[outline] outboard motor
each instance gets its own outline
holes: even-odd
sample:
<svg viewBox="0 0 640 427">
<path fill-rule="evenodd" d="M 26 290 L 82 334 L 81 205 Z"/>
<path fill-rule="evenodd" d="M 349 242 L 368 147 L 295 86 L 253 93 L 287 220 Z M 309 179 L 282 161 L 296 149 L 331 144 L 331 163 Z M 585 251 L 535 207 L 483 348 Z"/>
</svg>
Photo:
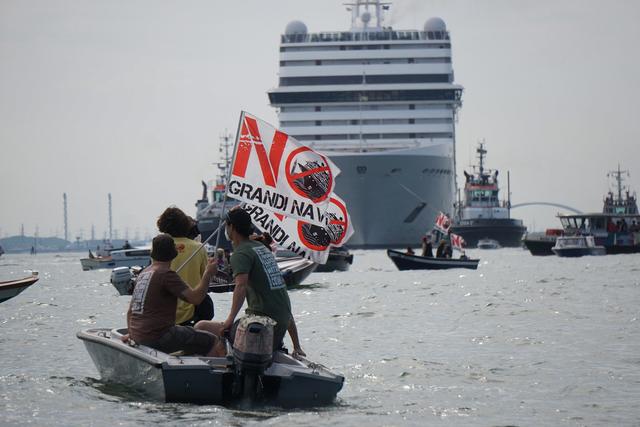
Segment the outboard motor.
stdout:
<svg viewBox="0 0 640 427">
<path fill-rule="evenodd" d="M 132 290 L 132 284 L 133 275 L 128 267 L 118 267 L 113 269 L 111 273 L 110 280 L 111 284 L 117 289 L 120 295 L 130 295 Z"/>
<path fill-rule="evenodd" d="M 258 391 L 258 377 L 272 364 L 273 358 L 273 340 L 275 321 L 269 317 L 248 315 L 240 319 L 235 335 L 233 349 L 233 356 L 237 372 L 238 378 L 242 380 L 242 393 L 244 400 L 254 401 Z"/>
</svg>

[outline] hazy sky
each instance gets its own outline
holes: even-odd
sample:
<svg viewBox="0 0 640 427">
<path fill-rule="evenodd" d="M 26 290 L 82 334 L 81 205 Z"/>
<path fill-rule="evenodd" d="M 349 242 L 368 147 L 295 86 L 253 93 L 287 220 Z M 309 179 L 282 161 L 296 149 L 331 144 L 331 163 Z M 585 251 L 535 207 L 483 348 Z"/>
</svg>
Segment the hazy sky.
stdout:
<svg viewBox="0 0 640 427">
<path fill-rule="evenodd" d="M 289 20 L 302 19 L 312 32 L 349 29 L 350 17 L 339 0 L 164 1 L 154 0 L 0 0 L 0 236 L 18 234 L 22 223 L 28 235 L 38 226 L 41 236 L 63 234 L 63 192 L 68 192 L 70 233 L 88 238 L 93 224 L 100 239 L 107 228 L 107 192 L 113 196 L 114 227 L 131 235 L 153 231 L 158 214 L 173 203 L 193 215 L 201 190 L 200 181 L 214 178 L 220 135 L 226 128 L 234 132 L 242 108 L 277 125 L 276 112 L 268 105 L 267 90 L 277 85 L 279 36 Z M 511 172 L 512 203 L 547 201 L 563 203 L 583 210 L 598 211 L 609 184 L 605 174 L 619 164 L 631 172 L 630 185 L 640 191 L 640 120 L 638 116 L 640 61 L 640 2 L 633 0 L 594 1 L 438 0 L 396 0 L 388 17 L 395 29 L 418 29 L 431 16 L 443 17 L 452 36 L 455 81 L 465 87 L 457 131 L 458 173 L 473 160 L 477 139 L 487 140 L 489 167 Z M 521 208 L 511 213 L 538 229 L 556 224 L 556 208 Z"/>
</svg>

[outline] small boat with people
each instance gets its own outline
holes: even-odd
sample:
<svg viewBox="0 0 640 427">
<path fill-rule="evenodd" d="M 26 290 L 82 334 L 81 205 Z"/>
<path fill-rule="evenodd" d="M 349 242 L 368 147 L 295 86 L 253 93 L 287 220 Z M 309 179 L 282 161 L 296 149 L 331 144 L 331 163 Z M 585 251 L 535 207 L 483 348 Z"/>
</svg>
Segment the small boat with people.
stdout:
<svg viewBox="0 0 640 427">
<path fill-rule="evenodd" d="M 561 257 L 579 257 L 591 255 L 605 255 L 606 253 L 605 247 L 596 245 L 594 237 L 589 235 L 577 235 L 573 236 L 564 236 L 558 237 L 554 246 L 552 247 L 552 251 L 557 255 Z"/>
<path fill-rule="evenodd" d="M 288 288 L 293 288 L 300 285 L 315 269 L 318 265 L 307 259 L 296 255 L 294 256 L 284 256 L 276 257 L 276 261 Z M 143 268 L 139 266 L 134 266 L 130 267 L 118 267 L 112 270 L 110 278 L 110 282 L 116 289 L 120 295 L 131 295 L 134 287 L 136 278 Z M 232 292 L 234 288 L 233 278 L 229 272 L 221 269 L 213 279 L 209 288 L 209 292 L 219 293 Z"/>
<path fill-rule="evenodd" d="M 181 352 L 170 354 L 129 341 L 125 343 L 122 338 L 127 333 L 127 329 L 112 329 L 104 328 L 86 329 L 77 333 L 77 337 L 82 340 L 103 381 L 128 387 L 152 399 L 167 402 L 228 405 L 247 404 L 266 404 L 284 407 L 312 407 L 332 403 L 343 386 L 344 377 L 319 364 L 297 355 L 293 356 L 282 349 L 274 352 L 254 349 L 262 343 L 271 340 L 260 340 L 263 330 L 259 324 L 251 323 L 246 327 L 248 344 L 235 343 L 235 348 L 226 342 L 227 355 L 223 357 L 206 357 L 198 355 L 186 355 Z M 259 336 L 251 341 L 252 335 Z"/>
<path fill-rule="evenodd" d="M 31 276 L 16 280 L 4 281 L 0 282 L 0 303 L 8 300 L 16 296 L 38 281 L 39 279 L 37 272 L 32 272 Z"/>
<path fill-rule="evenodd" d="M 480 259 L 457 258 L 459 259 L 449 258 L 426 257 L 391 249 L 388 249 L 386 253 L 400 271 L 411 270 L 436 270 L 460 268 L 472 269 L 476 270 Z"/>
<path fill-rule="evenodd" d="M 488 238 L 483 238 L 478 241 L 477 246 L 478 249 L 497 249 L 501 248 L 501 246 L 498 241 Z"/>
<path fill-rule="evenodd" d="M 89 257 L 80 259 L 83 271 L 86 271 L 100 269 L 111 269 L 119 267 L 127 267 L 140 266 L 145 267 L 151 263 L 150 252 L 150 248 L 132 248 L 128 249 L 111 250 L 107 256 L 94 256 L 90 251 Z"/>
</svg>

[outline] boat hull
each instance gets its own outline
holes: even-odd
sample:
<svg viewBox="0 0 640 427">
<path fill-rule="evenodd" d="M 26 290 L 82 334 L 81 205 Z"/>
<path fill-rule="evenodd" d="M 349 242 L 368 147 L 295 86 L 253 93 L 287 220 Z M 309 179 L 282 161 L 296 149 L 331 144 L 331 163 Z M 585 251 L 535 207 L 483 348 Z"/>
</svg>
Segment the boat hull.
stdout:
<svg viewBox="0 0 640 427">
<path fill-rule="evenodd" d="M 464 260 L 460 259 L 434 258 L 411 255 L 396 250 L 388 249 L 387 254 L 399 270 L 438 270 L 459 268 L 472 269 L 476 270 L 479 262 L 479 259 L 468 259 Z"/>
<path fill-rule="evenodd" d="M 101 269 L 111 269 L 119 267 L 131 267 L 138 266 L 145 267 L 149 265 L 151 262 L 149 255 L 144 257 L 129 257 L 126 259 L 118 260 L 94 258 L 84 258 L 80 260 L 83 271 L 87 271 Z"/>
<path fill-rule="evenodd" d="M 345 250 L 339 251 L 330 251 L 326 264 L 319 264 L 315 270 L 315 272 L 325 272 L 344 271 L 348 271 L 349 268 L 353 261 L 353 255 Z"/>
<path fill-rule="evenodd" d="M 523 239 L 523 243 L 533 256 L 547 256 L 554 255 L 552 248 L 555 244 L 555 240 L 549 241 L 550 240 L 527 239 Z"/>
<path fill-rule="evenodd" d="M 459 224 L 455 224 L 450 228 L 451 232 L 462 236 L 466 242 L 468 247 L 476 247 L 481 239 L 489 238 L 496 241 L 503 247 L 520 247 L 522 242 L 522 237 L 526 231 L 526 227 L 522 225 L 521 220 L 513 219 L 476 219 L 472 220 L 465 220 Z"/>
<path fill-rule="evenodd" d="M 604 247 L 594 247 L 590 248 L 562 248 L 560 249 L 556 248 L 552 248 L 553 253 L 560 257 L 571 257 L 594 256 L 605 255 L 606 251 Z"/>
<path fill-rule="evenodd" d="M 8 300 L 18 295 L 39 280 L 39 279 L 36 275 L 19 280 L 0 282 L 0 303 Z"/>
<path fill-rule="evenodd" d="M 318 264 L 298 256 L 293 257 L 276 257 L 277 264 L 283 276 L 286 286 L 290 289 L 300 286 L 307 277 L 316 270 Z M 209 292 L 220 293 L 232 292 L 235 287 L 232 276 L 224 272 L 220 272 L 213 280 L 209 288 Z"/>
<path fill-rule="evenodd" d="M 346 202 L 355 232 L 348 242 L 349 248 L 372 248 L 404 247 L 417 244 L 425 231 L 431 228 L 435 218 L 440 211 L 449 212 L 453 209 L 454 191 L 453 162 L 452 158 L 444 155 L 426 154 L 419 150 L 396 150 L 390 153 L 358 153 L 342 155 L 334 155 L 327 153 L 331 159 L 342 171 L 336 179 L 335 192 Z"/>
<path fill-rule="evenodd" d="M 172 356 L 145 346 L 131 346 L 122 342 L 120 338 L 126 330 L 89 329 L 77 332 L 77 337 L 82 340 L 103 380 L 110 383 L 120 384 L 137 391 L 155 400 L 174 402 L 206 404 L 229 404 L 240 397 L 234 393 L 234 383 L 238 377 L 231 357 Z M 332 373 L 325 368 L 304 359 L 298 360 L 278 351 L 274 355 L 274 362 L 261 376 L 263 398 L 270 403 L 285 407 L 314 406 L 333 402 L 343 385 L 344 377 Z"/>
</svg>

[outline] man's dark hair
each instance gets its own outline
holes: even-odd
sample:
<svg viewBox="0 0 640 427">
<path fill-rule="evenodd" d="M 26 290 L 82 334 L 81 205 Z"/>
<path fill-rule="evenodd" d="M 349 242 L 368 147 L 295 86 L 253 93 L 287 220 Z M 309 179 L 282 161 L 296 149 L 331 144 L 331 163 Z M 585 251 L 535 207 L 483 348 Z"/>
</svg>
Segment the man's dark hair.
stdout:
<svg viewBox="0 0 640 427">
<path fill-rule="evenodd" d="M 174 206 L 170 206 L 160 216 L 157 221 L 157 226 L 160 232 L 169 234 L 173 237 L 187 237 L 192 229 L 192 221 L 190 217 L 185 214 L 182 210 Z"/>
<path fill-rule="evenodd" d="M 173 238 L 169 234 L 163 233 L 153 238 L 152 243 L 152 247 L 150 257 L 157 261 L 164 262 L 171 261 L 178 255 Z"/>
<path fill-rule="evenodd" d="M 226 221 L 233 226 L 236 231 L 240 234 L 245 237 L 249 237 L 252 232 L 253 228 L 251 218 L 248 212 L 241 208 L 237 208 L 231 210 L 227 212 L 226 217 Z"/>
<path fill-rule="evenodd" d="M 188 233 L 187 233 L 186 237 L 193 240 L 194 239 L 199 235 L 201 234 L 196 220 L 193 218 L 189 216 L 189 219 L 191 223 L 191 226 Z"/>
</svg>

